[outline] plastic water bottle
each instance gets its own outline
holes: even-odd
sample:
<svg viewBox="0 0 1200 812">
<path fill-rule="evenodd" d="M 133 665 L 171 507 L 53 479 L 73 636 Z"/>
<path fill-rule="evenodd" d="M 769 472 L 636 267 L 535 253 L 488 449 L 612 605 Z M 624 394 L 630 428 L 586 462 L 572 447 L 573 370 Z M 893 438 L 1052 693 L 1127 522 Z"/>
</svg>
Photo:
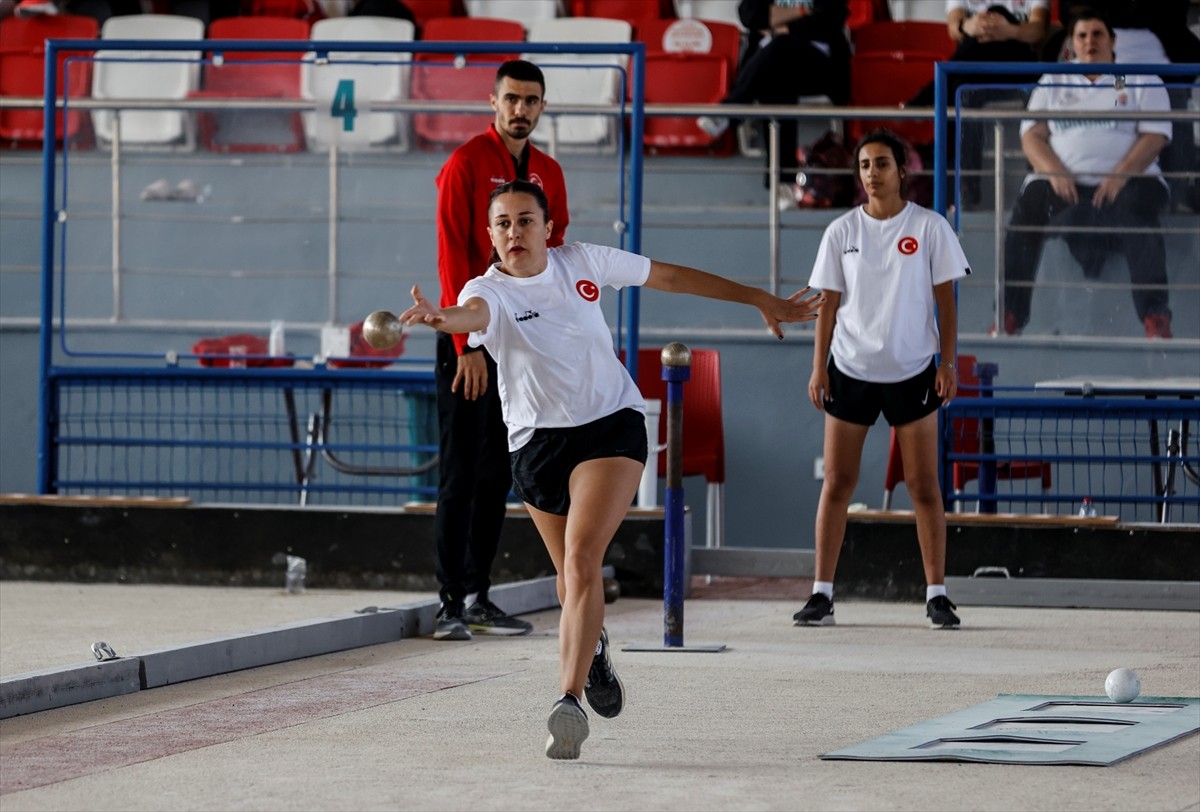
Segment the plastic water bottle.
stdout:
<svg viewBox="0 0 1200 812">
<path fill-rule="evenodd" d="M 1085 497 L 1079 511 L 1079 517 L 1084 518 L 1096 518 L 1098 514 L 1092 499 L 1089 497 Z"/>
<path fill-rule="evenodd" d="M 285 330 L 284 321 L 276 319 L 271 321 L 270 325 L 269 342 L 269 355 L 276 357 L 285 355 Z"/>
<path fill-rule="evenodd" d="M 298 556 L 286 555 L 285 591 L 290 594 L 298 594 L 305 592 L 306 570 L 306 559 Z"/>
</svg>

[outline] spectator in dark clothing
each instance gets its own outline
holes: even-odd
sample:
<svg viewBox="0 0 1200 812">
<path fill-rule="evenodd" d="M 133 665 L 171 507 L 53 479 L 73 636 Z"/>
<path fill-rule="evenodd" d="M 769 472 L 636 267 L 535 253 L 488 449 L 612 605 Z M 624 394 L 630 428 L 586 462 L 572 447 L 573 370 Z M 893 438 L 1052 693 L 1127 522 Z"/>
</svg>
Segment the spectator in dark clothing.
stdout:
<svg viewBox="0 0 1200 812">
<path fill-rule="evenodd" d="M 750 41 L 731 90 L 724 100 L 725 104 L 744 104 L 795 105 L 800 96 L 825 95 L 836 105 L 849 103 L 849 76 L 850 48 L 845 34 L 848 0 L 740 0 L 738 10 L 741 21 L 750 32 Z M 780 120 L 779 151 L 780 175 L 786 182 L 783 188 L 795 206 L 792 180 L 794 176 L 798 143 L 798 126 L 796 120 Z M 731 124 L 726 117 L 705 117 L 696 122 L 712 137 L 720 135 Z"/>
</svg>

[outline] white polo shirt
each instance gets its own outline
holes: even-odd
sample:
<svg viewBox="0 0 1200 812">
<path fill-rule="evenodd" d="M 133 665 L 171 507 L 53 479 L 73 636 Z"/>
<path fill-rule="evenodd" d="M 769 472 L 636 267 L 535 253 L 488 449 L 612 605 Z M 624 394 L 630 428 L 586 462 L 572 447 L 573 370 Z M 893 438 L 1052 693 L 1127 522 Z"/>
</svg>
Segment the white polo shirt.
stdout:
<svg viewBox="0 0 1200 812">
<path fill-rule="evenodd" d="M 643 285 L 650 274 L 649 258 L 606 246 L 576 243 L 548 250 L 548 267 L 534 278 L 511 277 L 493 266 L 482 276 L 469 281 L 458 296 L 459 305 L 477 296 L 489 306 L 490 322 L 487 329 L 469 334 L 469 346 L 484 346 L 497 362 L 499 391 L 512 452 L 526 444 L 536 428 L 580 426 L 627 408 L 645 412 L 644 398 L 614 351 L 612 334 L 601 308 L 601 288 Z"/>
<path fill-rule="evenodd" d="M 1031 12 L 1038 8 L 1049 9 L 1049 0 L 946 0 L 946 11 L 947 15 L 954 10 L 961 8 L 966 12 L 968 17 L 991 9 L 996 6 L 1000 6 L 1006 9 L 1017 19 L 1023 22 L 1028 20 Z"/>
<path fill-rule="evenodd" d="M 1128 153 L 1142 133 L 1157 133 L 1171 139 L 1172 123 L 1166 120 L 1152 121 L 1104 119 L 1050 120 L 1046 122 L 1049 128 L 1051 148 L 1080 184 L 1097 186 Z M 1127 75 L 1125 87 L 1117 90 L 1113 74 L 1100 75 L 1094 84 L 1085 75 L 1045 74 L 1031 93 L 1028 110 L 1101 111 L 1166 111 L 1170 109 L 1169 97 L 1159 77 Z M 1162 175 L 1156 159 L 1143 173 L 1149 175 Z M 1022 136 L 1036 124 L 1036 120 L 1023 120 L 1020 129 Z"/>
<path fill-rule="evenodd" d="M 855 379 L 879 383 L 904 381 L 921 372 L 940 349 L 933 286 L 969 275 L 969 264 L 957 238 L 945 217 L 909 201 L 900 213 L 886 220 L 874 219 L 859 205 L 832 222 L 824 233 L 809 283 L 812 288 L 841 292 L 830 350 L 839 369 Z"/>
</svg>

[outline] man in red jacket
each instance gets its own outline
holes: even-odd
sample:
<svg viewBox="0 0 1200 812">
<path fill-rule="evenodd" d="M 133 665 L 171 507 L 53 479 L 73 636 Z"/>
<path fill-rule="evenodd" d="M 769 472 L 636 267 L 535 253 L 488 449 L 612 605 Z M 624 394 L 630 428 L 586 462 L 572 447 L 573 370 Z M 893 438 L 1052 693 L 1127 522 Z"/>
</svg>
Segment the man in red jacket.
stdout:
<svg viewBox="0 0 1200 812">
<path fill-rule="evenodd" d="M 437 334 L 436 382 L 440 438 L 439 459 L 440 479 L 436 519 L 437 567 L 441 603 L 434 639 L 467 640 L 475 633 L 516 635 L 530 633 L 532 625 L 508 615 L 489 600 L 490 572 L 497 551 L 511 480 L 507 436 L 497 390 L 495 361 L 483 349 L 466 347 L 466 335 Z M 454 305 L 466 281 L 486 272 L 493 254 L 486 225 L 489 195 L 497 185 L 517 179 L 529 180 L 544 189 L 554 225 L 550 246 L 562 245 L 568 222 L 566 185 L 559 163 L 528 142 L 545 106 L 545 81 L 541 70 L 529 61 L 513 60 L 500 65 L 490 99 L 496 118 L 488 130 L 454 150 L 438 175 L 438 266 L 442 307 Z M 476 598 L 469 607 L 464 602 L 472 592 Z"/>
</svg>

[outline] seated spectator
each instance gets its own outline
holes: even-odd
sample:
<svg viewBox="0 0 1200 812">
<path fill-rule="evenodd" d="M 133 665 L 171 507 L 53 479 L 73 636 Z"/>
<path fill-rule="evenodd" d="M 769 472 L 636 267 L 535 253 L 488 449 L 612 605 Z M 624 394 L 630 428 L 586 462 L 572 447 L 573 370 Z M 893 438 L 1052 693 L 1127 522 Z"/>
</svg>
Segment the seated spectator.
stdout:
<svg viewBox="0 0 1200 812">
<path fill-rule="evenodd" d="M 948 36 L 957 44 L 950 61 L 987 62 L 1037 62 L 1036 46 L 1045 38 L 1048 26 L 1050 0 L 946 0 Z M 1038 76 L 948 74 L 947 84 L 949 104 L 955 106 L 958 89 L 964 85 L 987 83 L 1029 84 L 1037 81 Z M 962 127 L 961 168 L 968 171 L 981 169 L 982 164 L 982 122 L 968 122 Z M 986 102 L 1012 97 L 1014 92 L 994 89 L 964 90 L 962 106 L 976 108 Z M 962 179 L 962 197 L 965 204 L 978 203 L 979 195 L 979 177 L 968 175 Z M 934 86 L 931 82 L 903 106 L 908 107 L 928 107 L 934 104 Z M 951 119 L 946 139 L 948 159 L 952 167 L 955 160 L 956 126 Z"/>
<path fill-rule="evenodd" d="M 1039 265 L 1047 224 L 1083 226 L 1109 230 L 1067 235 L 1067 244 L 1089 278 L 1097 277 L 1109 252 L 1120 251 L 1128 263 L 1135 309 L 1148 337 L 1171 338 L 1164 239 L 1160 231 L 1159 214 L 1168 202 L 1168 191 L 1157 163 L 1158 155 L 1172 138 L 1170 121 L 1075 119 L 1021 122 L 1022 147 L 1035 173 L 1027 178 L 1013 211 L 1005 244 L 1005 333 L 1016 334 L 1029 322 L 1032 283 Z M 1168 111 L 1169 99 L 1156 78 L 1128 77 L 1125 87 L 1115 87 L 1115 76 L 1098 67 L 1096 75 L 1045 75 L 1031 95 L 1028 110 L 1099 111 Z M 1107 20 L 1094 11 L 1082 11 L 1070 22 L 1070 42 L 1078 63 L 1104 65 L 1113 63 L 1117 38 Z M 1033 231 L 1015 230 L 1033 226 Z"/>
<path fill-rule="evenodd" d="M 1200 40 L 1187 26 L 1189 0 L 1058 0 L 1060 16 L 1065 22 L 1085 9 L 1100 12 L 1110 20 L 1121 46 L 1116 55 L 1116 62 L 1137 64 L 1200 63 Z M 1192 173 L 1192 177 L 1177 176 L 1169 181 L 1176 202 L 1200 212 L 1200 156 L 1191 122 L 1178 121 L 1174 123 L 1172 140 L 1161 157 L 1162 170 L 1169 173 Z M 1163 81 L 1177 86 L 1167 89 L 1172 108 L 1178 110 L 1188 109 L 1192 88 L 1178 86 L 1192 82 L 1197 77 L 1181 76 L 1162 76 Z M 1048 61 L 1065 61 L 1073 57 L 1063 31 L 1049 37 L 1042 57 Z"/>
<path fill-rule="evenodd" d="M 850 48 L 845 33 L 845 23 L 848 16 L 848 0 L 739 0 L 738 16 L 751 34 L 751 40 L 729 93 L 722 103 L 744 105 L 754 103 L 774 105 L 795 105 L 799 96 L 826 95 L 837 105 L 848 104 Z M 795 119 L 779 121 L 779 157 L 782 194 L 787 194 L 786 204 L 793 208 L 798 200 L 793 182 L 798 144 L 798 124 Z M 714 139 L 728 128 L 730 121 L 723 117 L 701 117 L 696 123 Z"/>
</svg>

